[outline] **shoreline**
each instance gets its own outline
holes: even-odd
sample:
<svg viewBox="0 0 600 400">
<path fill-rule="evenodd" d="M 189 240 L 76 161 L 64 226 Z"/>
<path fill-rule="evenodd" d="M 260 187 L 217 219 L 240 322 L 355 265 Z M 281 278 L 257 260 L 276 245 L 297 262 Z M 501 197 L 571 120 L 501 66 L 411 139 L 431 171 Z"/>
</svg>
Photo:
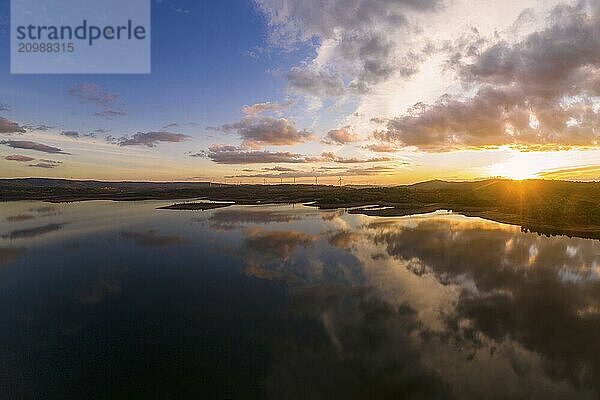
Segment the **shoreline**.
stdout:
<svg viewBox="0 0 600 400">
<path fill-rule="evenodd" d="M 180 211 L 202 211 L 237 206 L 288 204 L 301 204 L 321 210 L 338 210 L 343 209 L 350 214 L 358 214 L 373 217 L 399 217 L 431 213 L 441 210 L 447 210 L 468 217 L 476 217 L 491 221 L 520 227 L 523 232 L 530 232 L 547 236 L 564 236 L 600 240 L 600 226 L 557 226 L 537 223 L 531 220 L 524 219 L 515 214 L 510 213 L 491 207 L 458 207 L 442 203 L 426 204 L 422 205 L 380 202 L 381 203 L 372 202 L 368 204 L 357 202 L 352 202 L 341 204 L 321 204 L 315 200 L 291 200 L 251 201 L 232 198 L 207 198 L 200 200 L 195 197 L 186 201 L 155 208 L 158 209 Z M 71 198 L 62 198 L 38 199 L 34 198 L 2 200 L 3 201 L 39 201 L 56 204 L 89 201 L 122 201 L 126 202 L 145 201 L 159 201 L 182 200 L 181 196 L 176 198 L 155 196 L 78 196 Z M 202 202 L 204 200 L 212 202 Z"/>
<path fill-rule="evenodd" d="M 98 200 L 119 201 L 134 201 L 157 200 L 174 203 L 159 208 L 173 210 L 205 210 L 226 207 L 230 205 L 303 204 L 325 210 L 344 209 L 349 213 L 380 217 L 394 217 L 428 213 L 440 210 L 448 210 L 470 217 L 477 217 L 501 223 L 519 226 L 525 232 L 533 232 L 543 235 L 563 235 L 594 239 L 600 239 L 600 183 L 534 180 L 528 181 L 516 181 L 492 179 L 482 181 L 462 182 L 431 181 L 406 186 L 357 188 L 346 186 L 304 185 L 249 185 L 217 187 L 200 183 L 174 183 L 92 182 L 42 179 L 23 179 L 19 180 L 0 180 L 0 201 L 34 200 L 55 203 L 63 203 Z"/>
</svg>

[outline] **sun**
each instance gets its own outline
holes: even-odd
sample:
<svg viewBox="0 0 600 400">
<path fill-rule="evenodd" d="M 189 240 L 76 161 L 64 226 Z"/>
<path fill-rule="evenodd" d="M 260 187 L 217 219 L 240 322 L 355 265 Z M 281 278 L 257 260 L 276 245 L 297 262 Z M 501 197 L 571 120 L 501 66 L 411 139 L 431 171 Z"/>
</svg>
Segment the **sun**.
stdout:
<svg viewBox="0 0 600 400">
<path fill-rule="evenodd" d="M 539 177 L 538 173 L 540 172 L 539 166 L 535 165 L 532 161 L 526 157 L 520 157 L 513 157 L 508 161 L 492 165 L 490 169 L 490 175 L 516 180 L 534 179 Z"/>
</svg>

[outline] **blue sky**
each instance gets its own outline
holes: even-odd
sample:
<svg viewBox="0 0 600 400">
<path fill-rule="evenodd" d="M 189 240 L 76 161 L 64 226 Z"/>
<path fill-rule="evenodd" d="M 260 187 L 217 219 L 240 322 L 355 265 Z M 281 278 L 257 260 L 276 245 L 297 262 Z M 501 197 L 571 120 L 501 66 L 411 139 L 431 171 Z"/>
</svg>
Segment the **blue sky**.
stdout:
<svg viewBox="0 0 600 400">
<path fill-rule="evenodd" d="M 437 0 L 380 2 L 376 0 L 232 0 L 226 1 L 152 0 L 152 73 L 148 74 L 10 75 L 10 57 L 0 57 L 0 177 L 38 176 L 105 179 L 166 180 L 237 180 L 248 182 L 297 178 L 309 182 L 317 175 L 331 184 L 343 176 L 348 183 L 398 184 L 430 179 L 470 179 L 498 176 L 524 178 L 598 179 L 600 175 L 600 138 L 595 128 L 600 120 L 600 94 L 594 89 L 600 64 L 592 55 L 598 53 L 598 0 L 511 0 L 492 14 L 493 0 Z M 0 0 L 0 52 L 9 55 L 9 0 Z"/>
<path fill-rule="evenodd" d="M 243 105 L 284 96 L 282 83 L 269 72 L 282 66 L 269 57 L 253 58 L 249 54 L 255 47 L 264 47 L 266 34 L 262 18 L 248 1 L 209 2 L 180 1 L 177 6 L 190 11 L 187 13 L 174 11 L 168 2 L 153 3 L 152 33 L 152 73 L 148 75 L 93 75 L 89 76 L 71 75 L 9 75 L 9 58 L 0 59 L 0 74 L 1 96 L 6 103 L 10 100 L 14 117 L 29 121 L 33 108 L 38 122 L 74 128 L 93 128 L 108 125 L 114 130 L 129 131 L 156 129 L 173 122 L 195 121 L 207 125 L 217 125 L 239 117 L 239 111 Z M 68 89 L 79 83 L 89 81 L 96 83 L 106 91 L 118 93 L 129 118 L 114 121 L 90 120 L 86 112 L 89 106 L 83 105 L 69 95 Z M 9 34 L 4 30 L 0 36 L 0 50 L 6 54 L 9 50 Z M 9 13 L 9 1 L 2 0 L 2 14 Z"/>
</svg>

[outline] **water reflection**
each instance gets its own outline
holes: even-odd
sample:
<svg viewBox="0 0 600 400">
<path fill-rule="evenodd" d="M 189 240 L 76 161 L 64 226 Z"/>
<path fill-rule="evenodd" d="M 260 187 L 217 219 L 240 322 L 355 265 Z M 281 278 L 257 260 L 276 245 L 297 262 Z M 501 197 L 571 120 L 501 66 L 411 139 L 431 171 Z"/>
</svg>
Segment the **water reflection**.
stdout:
<svg viewBox="0 0 600 400">
<path fill-rule="evenodd" d="M 173 236 L 159 235 L 155 230 L 150 230 L 146 232 L 122 232 L 121 237 L 131 240 L 137 245 L 141 246 L 158 247 L 163 247 L 175 245 L 184 243 L 185 239 L 180 236 Z"/>
<path fill-rule="evenodd" d="M 23 251 L 22 249 L 11 247 L 0 247 L 0 267 L 1 267 L 9 263 L 14 261 L 20 257 L 22 255 Z"/>
<path fill-rule="evenodd" d="M 600 386 L 600 241 L 524 233 L 517 227 L 445 213 L 401 218 L 374 218 L 297 206 L 237 206 L 207 211 L 155 210 L 162 202 L 116 203 L 100 202 L 68 204 L 44 211 L 49 225 L 60 225 L 60 229 L 42 229 L 40 234 L 27 234 L 47 225 L 36 225 L 34 220 L 6 219 L 47 207 L 41 203 L 9 203 L 0 209 L 0 339 L 6 345 L 0 353 L 0 375 L 10 382 L 0 390 L 5 397 L 184 398 L 598 398 Z"/>
<path fill-rule="evenodd" d="M 267 209 L 263 207 L 248 206 L 244 208 L 231 207 L 216 210 L 207 218 L 208 224 L 212 230 L 229 230 L 238 229 L 249 225 L 253 225 L 277 223 L 288 223 L 304 219 L 308 214 L 306 209 L 299 213 L 295 212 L 295 209 L 286 207 L 278 207 Z M 198 218 L 198 221 L 203 222 L 204 220 Z"/>
<path fill-rule="evenodd" d="M 53 223 L 51 224 L 47 224 L 42 226 L 38 226 L 33 228 L 21 229 L 14 230 L 0 236 L 4 239 L 12 239 L 31 238 L 37 236 L 42 235 L 58 230 L 62 229 L 65 223 Z"/>
</svg>

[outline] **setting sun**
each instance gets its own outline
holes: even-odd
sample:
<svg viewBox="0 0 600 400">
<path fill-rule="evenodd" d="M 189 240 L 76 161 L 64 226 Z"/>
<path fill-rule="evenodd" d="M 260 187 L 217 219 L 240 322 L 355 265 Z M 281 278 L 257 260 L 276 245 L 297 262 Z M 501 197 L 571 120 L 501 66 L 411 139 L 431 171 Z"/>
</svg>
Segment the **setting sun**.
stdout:
<svg viewBox="0 0 600 400">
<path fill-rule="evenodd" d="M 538 177 L 539 170 L 537 166 L 533 165 L 525 159 L 519 159 L 517 158 L 504 163 L 496 164 L 491 167 L 491 175 L 516 180 L 533 179 Z"/>
</svg>

